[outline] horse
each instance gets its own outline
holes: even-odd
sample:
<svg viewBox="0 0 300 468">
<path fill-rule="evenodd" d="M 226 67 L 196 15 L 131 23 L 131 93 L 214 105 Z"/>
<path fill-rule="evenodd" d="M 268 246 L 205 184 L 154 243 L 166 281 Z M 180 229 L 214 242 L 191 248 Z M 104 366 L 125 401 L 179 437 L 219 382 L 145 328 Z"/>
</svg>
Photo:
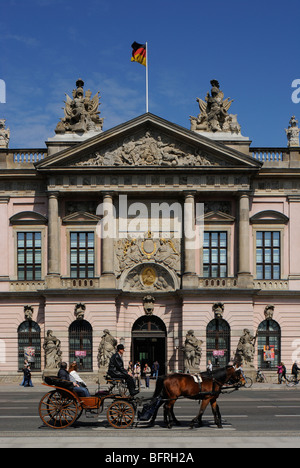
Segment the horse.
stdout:
<svg viewBox="0 0 300 468">
<path fill-rule="evenodd" d="M 184 397 L 196 400 L 202 400 L 199 414 L 190 422 L 190 428 L 193 429 L 197 422 L 200 427 L 202 424 L 202 416 L 210 402 L 215 422 L 218 428 L 222 428 L 222 419 L 217 400 L 221 393 L 222 389 L 225 384 L 232 385 L 234 389 L 237 389 L 246 383 L 241 371 L 233 366 L 228 366 L 211 372 L 205 372 L 200 374 L 202 381 L 200 385 L 191 374 L 184 374 L 176 373 L 158 378 L 154 394 L 152 398 L 154 400 L 161 397 L 162 401 L 151 419 L 150 424 L 154 424 L 159 408 L 164 402 L 164 421 L 167 427 L 171 429 L 173 424 L 180 425 L 180 422 L 176 418 L 174 412 L 174 405 L 179 397 Z"/>
</svg>

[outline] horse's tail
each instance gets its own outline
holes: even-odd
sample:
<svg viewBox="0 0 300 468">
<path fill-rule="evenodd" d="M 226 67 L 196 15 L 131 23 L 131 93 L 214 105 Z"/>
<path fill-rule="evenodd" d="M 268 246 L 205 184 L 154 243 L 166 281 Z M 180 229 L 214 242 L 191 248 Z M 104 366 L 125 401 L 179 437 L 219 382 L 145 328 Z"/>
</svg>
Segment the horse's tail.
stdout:
<svg viewBox="0 0 300 468">
<path fill-rule="evenodd" d="M 157 398 L 158 396 L 162 396 L 162 395 L 164 388 L 164 382 L 166 378 L 166 376 L 159 376 L 157 380 L 156 385 L 155 391 L 152 398 Z"/>
</svg>

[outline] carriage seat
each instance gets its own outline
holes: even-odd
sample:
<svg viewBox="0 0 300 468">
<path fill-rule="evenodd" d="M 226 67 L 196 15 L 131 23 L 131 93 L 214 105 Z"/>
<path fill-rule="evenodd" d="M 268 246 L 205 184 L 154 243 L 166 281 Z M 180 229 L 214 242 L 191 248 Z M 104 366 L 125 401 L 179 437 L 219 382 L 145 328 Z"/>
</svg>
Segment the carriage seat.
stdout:
<svg viewBox="0 0 300 468">
<path fill-rule="evenodd" d="M 126 381 L 123 378 L 119 377 L 111 377 L 111 376 L 107 374 L 105 377 L 105 378 L 107 382 L 122 383 Z"/>
</svg>

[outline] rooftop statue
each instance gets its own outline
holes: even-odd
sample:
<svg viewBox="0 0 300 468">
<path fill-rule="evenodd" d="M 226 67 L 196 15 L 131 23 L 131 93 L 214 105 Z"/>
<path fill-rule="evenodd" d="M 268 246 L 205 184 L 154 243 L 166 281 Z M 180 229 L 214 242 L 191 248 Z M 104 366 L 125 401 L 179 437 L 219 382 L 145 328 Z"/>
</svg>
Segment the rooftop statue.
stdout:
<svg viewBox="0 0 300 468">
<path fill-rule="evenodd" d="M 0 148 L 8 148 L 10 137 L 10 131 L 9 129 L 5 127 L 5 119 L 0 119 Z"/>
<path fill-rule="evenodd" d="M 220 86 L 218 80 L 213 80 L 210 82 L 212 86 L 211 94 L 207 93 L 205 100 L 197 98 L 200 110 L 198 117 L 190 117 L 191 123 L 191 130 L 206 132 L 219 132 L 234 133 L 240 135 L 241 133 L 241 128 L 237 121 L 237 115 L 229 114 L 228 111 L 233 101 L 230 98 L 224 99 L 224 93 L 220 90 Z"/>
<path fill-rule="evenodd" d="M 292 116 L 290 120 L 288 129 L 285 129 L 286 134 L 288 139 L 288 147 L 299 147 L 299 136 L 300 130 L 298 126 L 298 122 L 295 116 Z"/>
<path fill-rule="evenodd" d="M 84 82 L 79 78 L 76 83 L 77 88 L 72 92 L 73 99 L 66 94 L 66 98 L 64 112 L 64 116 L 58 124 L 55 130 L 56 134 L 75 133 L 98 132 L 102 131 L 104 119 L 99 117 L 100 112 L 98 111 L 99 103 L 99 92 L 91 99 L 92 94 L 90 90 L 83 92 Z"/>
</svg>

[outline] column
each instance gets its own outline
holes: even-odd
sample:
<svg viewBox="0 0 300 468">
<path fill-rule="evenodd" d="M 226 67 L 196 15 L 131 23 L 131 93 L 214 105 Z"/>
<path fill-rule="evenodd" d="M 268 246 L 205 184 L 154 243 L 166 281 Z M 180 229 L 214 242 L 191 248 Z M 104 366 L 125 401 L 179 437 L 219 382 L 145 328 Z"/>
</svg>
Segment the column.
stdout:
<svg viewBox="0 0 300 468">
<path fill-rule="evenodd" d="M 4 196 L 0 196 L 0 217 L 1 221 L 0 226 L 0 238 L 1 252 L 0 273 L 0 281 L 9 281 L 9 225 L 8 204 L 11 197 Z"/>
<path fill-rule="evenodd" d="M 288 196 L 289 206 L 289 230 L 288 228 L 289 236 L 289 260 L 285 254 L 284 258 L 283 271 L 285 272 L 289 271 L 289 285 L 290 289 L 296 290 L 300 290 L 300 249 L 299 245 L 300 209 L 300 197 L 296 195 L 291 195 L 293 196 Z M 281 246 L 284 248 L 286 246 Z"/>
<path fill-rule="evenodd" d="M 239 256 L 238 271 L 239 287 L 252 287 L 252 277 L 250 271 L 250 234 L 249 211 L 249 194 L 241 194 L 239 201 L 239 235 L 238 252 Z"/>
<path fill-rule="evenodd" d="M 100 288 L 116 289 L 116 283 L 114 263 L 114 253 L 116 232 L 115 227 L 115 214 L 114 210 L 113 197 L 111 193 L 104 193 L 103 198 L 104 214 L 102 232 L 102 240 L 101 263 L 101 267 Z"/>
<path fill-rule="evenodd" d="M 199 281 L 196 273 L 195 262 L 196 249 L 195 228 L 195 199 L 193 193 L 186 193 L 184 203 L 184 219 L 183 228 L 184 250 L 184 272 L 182 282 L 182 287 L 185 289 L 194 289 L 198 288 Z"/>
<path fill-rule="evenodd" d="M 57 287 L 58 285 L 57 280 L 60 276 L 60 246 L 59 225 L 58 202 L 58 192 L 53 192 L 48 194 L 48 278 L 51 283 L 48 287 Z M 51 282 L 51 278 L 56 279 L 55 284 Z"/>
</svg>

